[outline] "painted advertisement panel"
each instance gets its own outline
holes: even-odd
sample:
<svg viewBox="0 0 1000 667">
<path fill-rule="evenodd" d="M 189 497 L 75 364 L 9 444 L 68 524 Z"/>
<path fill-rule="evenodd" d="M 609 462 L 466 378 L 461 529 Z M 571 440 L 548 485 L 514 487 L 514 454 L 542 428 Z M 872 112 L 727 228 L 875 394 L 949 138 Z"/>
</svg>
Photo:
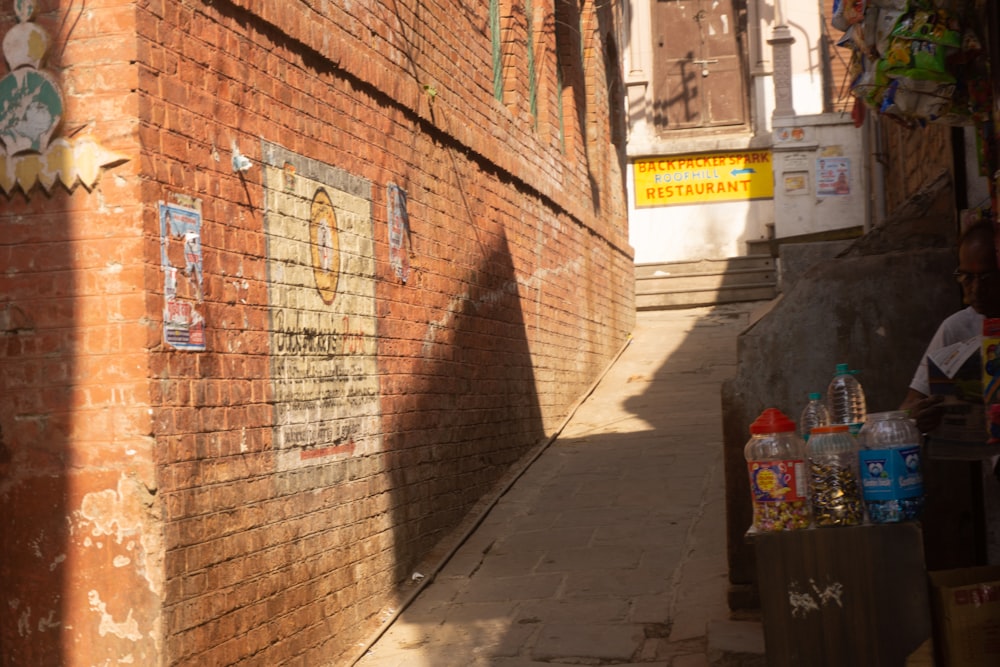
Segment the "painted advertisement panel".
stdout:
<svg viewBox="0 0 1000 667">
<path fill-rule="evenodd" d="M 375 259 L 370 181 L 264 142 L 265 224 L 267 247 L 272 385 L 275 403 L 275 431 L 273 440 L 280 469 L 290 469 L 380 450 L 379 384 L 376 357 Z"/>
<path fill-rule="evenodd" d="M 772 152 L 768 150 L 681 155 L 636 159 L 633 165 L 635 204 L 636 208 L 763 199 L 771 199 L 774 193 Z"/>
</svg>

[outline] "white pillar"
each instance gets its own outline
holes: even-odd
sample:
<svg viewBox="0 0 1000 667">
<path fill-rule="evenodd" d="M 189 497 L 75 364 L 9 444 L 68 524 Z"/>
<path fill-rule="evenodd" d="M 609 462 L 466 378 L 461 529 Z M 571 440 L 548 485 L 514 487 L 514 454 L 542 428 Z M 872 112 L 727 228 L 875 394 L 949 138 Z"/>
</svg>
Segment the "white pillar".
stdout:
<svg viewBox="0 0 1000 667">
<path fill-rule="evenodd" d="M 795 116 L 792 93 L 792 77 L 791 46 L 795 40 L 787 25 L 777 24 L 772 31 L 772 37 L 767 41 L 772 47 L 773 78 L 775 103 L 772 119 Z"/>
</svg>

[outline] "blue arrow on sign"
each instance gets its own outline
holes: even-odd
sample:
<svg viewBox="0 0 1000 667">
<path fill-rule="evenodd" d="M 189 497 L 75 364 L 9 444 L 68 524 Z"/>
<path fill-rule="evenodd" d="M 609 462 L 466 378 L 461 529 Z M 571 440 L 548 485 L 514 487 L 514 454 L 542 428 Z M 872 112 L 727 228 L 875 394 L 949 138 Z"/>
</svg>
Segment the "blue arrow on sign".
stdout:
<svg viewBox="0 0 1000 667">
<path fill-rule="evenodd" d="M 745 174 L 752 174 L 756 173 L 754 169 L 747 167 L 749 168 L 737 169 L 733 169 L 730 174 L 734 176 Z"/>
</svg>

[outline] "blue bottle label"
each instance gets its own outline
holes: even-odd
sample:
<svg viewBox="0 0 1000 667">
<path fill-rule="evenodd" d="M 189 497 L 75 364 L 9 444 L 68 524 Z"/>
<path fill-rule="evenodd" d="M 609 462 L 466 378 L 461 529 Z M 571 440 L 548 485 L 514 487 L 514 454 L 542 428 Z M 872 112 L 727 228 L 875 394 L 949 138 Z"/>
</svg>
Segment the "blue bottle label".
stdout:
<svg viewBox="0 0 1000 667">
<path fill-rule="evenodd" d="M 864 500 L 869 501 L 896 500 L 923 496 L 923 486 L 919 444 L 878 450 L 862 450 L 859 454 Z"/>
</svg>

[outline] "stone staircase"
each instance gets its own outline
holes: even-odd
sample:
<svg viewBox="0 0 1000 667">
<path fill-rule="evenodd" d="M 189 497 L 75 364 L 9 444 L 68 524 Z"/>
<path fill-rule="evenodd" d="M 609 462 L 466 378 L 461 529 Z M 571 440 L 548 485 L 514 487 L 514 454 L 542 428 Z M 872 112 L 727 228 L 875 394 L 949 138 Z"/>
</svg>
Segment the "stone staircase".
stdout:
<svg viewBox="0 0 1000 667">
<path fill-rule="evenodd" d="M 770 300 L 778 295 L 776 259 L 768 253 L 716 260 L 706 259 L 692 261 L 640 264 L 635 265 L 636 310 L 675 309 L 740 302 Z"/>
</svg>

